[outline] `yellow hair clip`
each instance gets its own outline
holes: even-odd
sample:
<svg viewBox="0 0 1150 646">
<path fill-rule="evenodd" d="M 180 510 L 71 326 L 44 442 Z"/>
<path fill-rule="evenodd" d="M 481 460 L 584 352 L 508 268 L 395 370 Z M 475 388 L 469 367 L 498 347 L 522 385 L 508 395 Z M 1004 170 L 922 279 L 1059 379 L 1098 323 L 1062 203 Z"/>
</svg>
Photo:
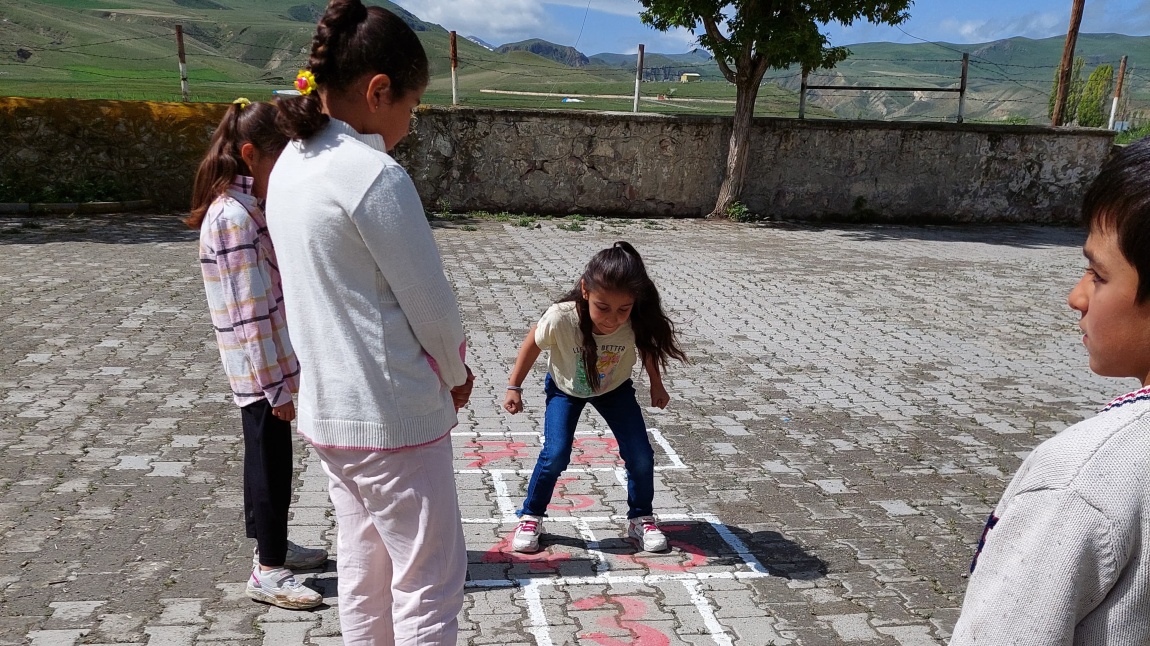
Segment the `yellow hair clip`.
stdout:
<svg viewBox="0 0 1150 646">
<path fill-rule="evenodd" d="M 239 109 L 242 110 L 249 106 L 252 103 L 249 99 L 242 97 L 235 99 L 232 103 L 235 105 L 239 106 Z"/>
<path fill-rule="evenodd" d="M 314 91 L 316 87 L 315 75 L 310 70 L 300 70 L 294 83 L 295 88 L 304 96 L 308 95 Z"/>
</svg>

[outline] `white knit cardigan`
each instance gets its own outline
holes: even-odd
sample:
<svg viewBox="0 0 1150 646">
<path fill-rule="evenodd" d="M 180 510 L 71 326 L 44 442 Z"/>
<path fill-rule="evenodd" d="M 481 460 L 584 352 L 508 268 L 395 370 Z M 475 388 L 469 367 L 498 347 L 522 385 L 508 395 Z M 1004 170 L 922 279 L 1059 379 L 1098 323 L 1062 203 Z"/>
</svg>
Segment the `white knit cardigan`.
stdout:
<svg viewBox="0 0 1150 646">
<path fill-rule="evenodd" d="M 427 443 L 444 436 L 457 421 L 449 389 L 467 380 L 463 356 L 464 334 L 456 298 L 448 281 L 418 195 L 409 175 L 387 154 L 381 136 L 360 134 L 344 122 L 335 120 L 310 139 L 289 144 L 277 162 L 270 179 L 266 211 L 269 230 L 278 254 L 290 335 L 301 365 L 297 429 L 318 446 L 369 450 L 394 449 Z"/>
<path fill-rule="evenodd" d="M 1067 429 L 1040 445 L 1023 463 L 988 522 L 950 646 L 992 645 L 1150 646 L 1150 489 L 1150 387 L 1118 398 L 1099 414 Z"/>
</svg>

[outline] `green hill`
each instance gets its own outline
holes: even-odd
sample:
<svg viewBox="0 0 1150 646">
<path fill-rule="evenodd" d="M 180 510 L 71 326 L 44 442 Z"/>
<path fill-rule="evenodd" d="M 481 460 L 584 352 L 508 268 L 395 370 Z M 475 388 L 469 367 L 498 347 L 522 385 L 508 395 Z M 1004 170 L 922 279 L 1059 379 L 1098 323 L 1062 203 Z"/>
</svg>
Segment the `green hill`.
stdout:
<svg viewBox="0 0 1150 646">
<path fill-rule="evenodd" d="M 529 52 L 560 63 L 567 66 L 577 68 L 586 67 L 590 62 L 588 58 L 573 47 L 559 45 L 540 39 L 531 39 L 523 41 L 505 44 L 495 49 L 496 53 L 505 54 L 521 51 Z"/>
<path fill-rule="evenodd" d="M 810 83 L 818 85 L 928 87 L 957 87 L 961 73 L 961 53 L 969 53 L 967 116 L 974 120 L 1048 123 L 1048 104 L 1056 70 L 1061 58 L 1064 38 L 1031 39 L 1018 37 L 982 44 L 919 43 L 915 44 L 872 43 L 848 46 L 853 55 L 833 70 L 811 74 Z M 810 101 L 845 117 L 940 120 L 953 119 L 957 112 L 957 96 L 952 94 L 853 90 L 849 91 L 812 91 Z M 1150 109 L 1150 75 L 1139 68 L 1150 64 L 1150 37 L 1134 37 L 1112 34 L 1081 34 L 1078 40 L 1076 56 L 1085 59 L 1084 79 L 1100 64 L 1112 64 L 1116 70 L 1122 55 L 1130 57 L 1127 84 L 1129 113 Z M 767 79 L 783 87 L 798 90 L 801 76 L 794 70 L 769 71 Z"/>
<path fill-rule="evenodd" d="M 325 6 L 318 0 L 11 0 L 0 4 L 0 94 L 24 96 L 180 100 L 180 88 L 174 29 L 178 23 L 184 30 L 192 101 L 226 101 L 238 96 L 267 99 L 275 88 L 288 88 L 298 69 L 306 63 L 315 21 Z M 1061 55 L 1062 38 L 1040 39 L 1014 38 L 978 45 L 873 43 L 849 46 L 853 55 L 834 69 L 812 75 L 811 84 L 852 86 L 848 91 L 810 91 L 808 106 L 810 116 L 889 119 L 954 120 L 958 98 L 953 94 L 864 90 L 860 86 L 955 87 L 959 80 L 961 52 L 971 53 L 966 118 L 974 120 L 1045 123 L 1052 78 Z M 552 44 L 541 55 L 517 46 L 501 54 L 459 37 L 459 95 L 464 105 L 539 108 L 631 110 L 636 55 L 601 53 L 588 58 L 570 48 Z M 648 52 L 644 61 L 643 110 L 687 114 L 731 114 L 735 93 L 706 51 L 670 55 Z M 1079 38 L 1078 55 L 1086 59 L 1085 77 L 1100 63 L 1116 63 L 1122 54 L 1130 57 L 1128 113 L 1150 112 L 1150 74 L 1140 70 L 1150 63 L 1150 38 L 1086 33 Z M 449 32 L 384 0 L 374 1 L 402 16 L 417 31 L 430 58 L 433 78 L 424 102 L 442 105 L 451 101 Z M 792 70 L 769 71 L 756 111 L 760 115 L 794 116 L 797 112 L 800 75 Z M 704 83 L 674 83 L 684 71 L 701 74 Z M 580 95 L 582 103 L 562 103 L 567 95 Z"/>
<path fill-rule="evenodd" d="M 0 94 L 20 96 L 170 100 L 181 100 L 174 26 L 183 26 L 191 99 L 195 101 L 229 101 L 237 96 L 269 98 L 273 89 L 286 89 L 307 58 L 315 23 L 324 5 L 317 0 L 17 0 L 0 4 Z M 634 70 L 601 65 L 576 68 L 527 51 L 493 52 L 465 38 L 458 38 L 460 98 L 465 105 L 535 108 L 574 108 L 604 110 L 631 110 Z M 697 114 L 731 114 L 735 89 L 726 83 L 695 84 L 689 87 L 654 82 L 643 86 L 645 111 Z M 387 1 L 372 1 L 404 17 L 415 28 L 429 56 L 433 79 L 423 101 L 439 105 L 451 102 L 449 33 L 440 26 L 425 22 Z M 793 114 L 798 104 L 793 91 L 778 89 L 763 93 L 759 114 Z M 597 95 L 580 103 L 562 103 L 566 94 Z M 688 99 L 677 102 L 656 100 L 659 95 Z M 494 94 L 490 90 L 517 94 Z"/>
</svg>

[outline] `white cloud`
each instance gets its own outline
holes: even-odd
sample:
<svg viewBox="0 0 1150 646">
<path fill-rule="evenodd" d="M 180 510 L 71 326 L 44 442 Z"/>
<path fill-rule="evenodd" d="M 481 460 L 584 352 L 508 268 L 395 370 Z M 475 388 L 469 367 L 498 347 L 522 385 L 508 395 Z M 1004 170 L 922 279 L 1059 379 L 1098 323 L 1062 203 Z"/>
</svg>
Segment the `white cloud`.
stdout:
<svg viewBox="0 0 1150 646">
<path fill-rule="evenodd" d="M 395 3 L 426 21 L 435 23 L 464 35 L 478 35 L 489 41 L 514 40 L 521 34 L 540 29 L 545 23 L 544 12 L 539 0 L 399 0 Z"/>
<path fill-rule="evenodd" d="M 636 16 L 644 9 L 639 2 L 632 0 L 590 0 L 590 3 L 586 0 L 541 0 L 545 4 L 568 6 L 591 10 L 610 14 L 632 16 Z"/>
<path fill-rule="evenodd" d="M 1059 13 L 1043 12 L 1030 12 L 1025 14 L 1003 20 L 965 20 L 945 19 L 939 25 L 942 39 L 968 43 L 988 42 L 1018 36 L 1034 38 L 1045 38 L 1056 34 L 1060 29 L 1064 34 L 1066 26 L 1061 24 L 1067 17 Z"/>
</svg>

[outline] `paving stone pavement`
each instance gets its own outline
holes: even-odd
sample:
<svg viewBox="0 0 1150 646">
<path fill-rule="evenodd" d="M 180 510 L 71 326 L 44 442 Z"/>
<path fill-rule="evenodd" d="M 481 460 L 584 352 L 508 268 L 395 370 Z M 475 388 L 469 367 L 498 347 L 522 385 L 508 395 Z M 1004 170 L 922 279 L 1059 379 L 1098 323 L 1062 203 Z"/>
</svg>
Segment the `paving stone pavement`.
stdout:
<svg viewBox="0 0 1150 646">
<path fill-rule="evenodd" d="M 477 389 L 453 436 L 470 565 L 460 644 L 824 645 L 856 643 L 919 646 L 944 643 L 956 618 L 970 557 L 984 518 L 1028 450 L 1134 384 L 1091 377 L 1065 297 L 1082 267 L 1080 231 L 1063 229 L 760 226 L 678 221 L 587 221 L 581 231 L 493 222 L 440 226 L 436 232 L 467 326 Z M 252 544 L 242 536 L 240 418 L 225 389 L 195 261 L 195 235 L 169 216 L 0 220 L 0 645 L 62 646 L 85 644 L 338 645 L 335 562 L 304 575 L 328 602 L 313 612 L 289 612 L 257 604 L 243 597 Z M 506 540 L 540 441 L 542 373 L 538 366 L 526 385 L 527 413 L 512 418 L 500 410 L 507 370 L 527 326 L 571 283 L 592 253 L 618 239 L 629 239 L 644 255 L 693 361 L 666 376 L 673 403 L 665 411 L 647 410 L 657 458 L 656 506 L 675 549 L 667 555 L 637 554 L 624 535 L 625 488 L 612 437 L 591 412 L 581 427 L 572 467 L 561 482 L 541 555 L 509 554 Z M 322 470 L 304 443 L 297 443 L 298 480 L 290 530 L 294 541 L 331 548 L 335 531 Z"/>
</svg>

